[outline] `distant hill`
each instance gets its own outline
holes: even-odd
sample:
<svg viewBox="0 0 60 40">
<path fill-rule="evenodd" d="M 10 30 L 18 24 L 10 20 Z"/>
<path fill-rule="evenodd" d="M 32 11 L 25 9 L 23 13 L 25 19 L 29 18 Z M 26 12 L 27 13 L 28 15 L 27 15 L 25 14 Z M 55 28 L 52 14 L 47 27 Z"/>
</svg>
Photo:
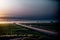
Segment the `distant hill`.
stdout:
<svg viewBox="0 0 60 40">
<path fill-rule="evenodd" d="M 58 20 L 56 18 L 52 17 L 53 18 L 47 17 L 43 18 L 39 17 L 0 17 L 0 19 L 8 19 L 9 20 L 11 19 L 14 20 L 12 19 L 16 20 L 14 19 L 19 20 Z"/>
</svg>

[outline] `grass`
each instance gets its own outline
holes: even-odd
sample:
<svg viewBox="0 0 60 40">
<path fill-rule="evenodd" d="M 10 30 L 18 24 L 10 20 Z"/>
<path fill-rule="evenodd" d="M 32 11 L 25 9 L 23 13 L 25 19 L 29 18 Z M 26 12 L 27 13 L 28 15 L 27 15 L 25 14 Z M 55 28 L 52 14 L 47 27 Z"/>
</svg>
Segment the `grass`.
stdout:
<svg viewBox="0 0 60 40">
<path fill-rule="evenodd" d="M 22 23 L 25 25 L 30 25 L 31 24 L 32 27 L 34 27 L 47 30 L 55 31 L 54 23 L 28 23 L 29 24 L 25 23 L 26 24 Z"/>
<path fill-rule="evenodd" d="M 31 38 L 36 37 L 40 37 L 40 39 L 43 38 L 41 39 L 47 38 L 51 38 L 49 37 L 44 34 L 31 30 L 28 29 L 23 27 L 24 26 L 20 26 L 15 24 L 0 24 L 0 37 L 7 37 L 5 36 L 9 37 L 13 36 L 12 37 L 16 36 L 19 37 L 17 36 L 27 37 L 25 36 L 29 37 L 33 37 Z M 49 29 L 53 27 L 51 26 L 44 26 L 41 28 L 48 28 Z M 39 27 L 38 25 L 37 27 Z M 35 24 L 34 23 L 34 25 L 35 25 Z"/>
<path fill-rule="evenodd" d="M 0 35 L 26 35 L 24 36 L 28 35 L 33 36 L 31 35 L 36 36 L 34 35 L 38 36 L 36 35 L 41 36 L 41 33 L 34 31 L 27 29 L 21 26 L 19 26 L 15 24 L 0 24 Z"/>
</svg>

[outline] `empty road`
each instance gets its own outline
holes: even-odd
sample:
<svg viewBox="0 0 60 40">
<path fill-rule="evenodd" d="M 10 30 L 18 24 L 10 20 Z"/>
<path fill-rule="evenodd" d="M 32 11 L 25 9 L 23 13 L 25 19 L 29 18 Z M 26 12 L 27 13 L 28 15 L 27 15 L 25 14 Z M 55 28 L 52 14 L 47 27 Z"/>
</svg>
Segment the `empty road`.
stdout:
<svg viewBox="0 0 60 40">
<path fill-rule="evenodd" d="M 47 30 L 42 29 L 29 26 L 18 23 L 15 24 L 20 25 L 29 29 L 35 30 L 41 32 L 42 32 L 53 35 L 57 35 L 57 32 L 55 32 Z"/>
</svg>

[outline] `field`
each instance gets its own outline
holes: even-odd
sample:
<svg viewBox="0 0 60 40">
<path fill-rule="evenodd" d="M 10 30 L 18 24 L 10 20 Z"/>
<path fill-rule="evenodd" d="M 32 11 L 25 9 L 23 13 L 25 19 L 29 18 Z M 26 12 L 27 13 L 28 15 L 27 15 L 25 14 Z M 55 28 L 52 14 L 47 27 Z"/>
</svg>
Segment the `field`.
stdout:
<svg viewBox="0 0 60 40">
<path fill-rule="evenodd" d="M 0 35 L 41 35 L 39 32 L 33 31 L 23 27 L 15 24 L 0 24 Z"/>
<path fill-rule="evenodd" d="M 37 37 L 41 39 L 42 37 L 42 39 L 47 38 L 51 38 L 42 33 L 32 30 L 29 29 L 19 25 L 14 24 L 16 23 L 10 24 L 11 23 L 7 24 L 0 24 L 0 37 L 15 37 L 13 36 L 17 37 L 21 37 L 25 38 L 25 37 L 29 38 L 28 37 L 32 38 L 30 37 L 34 38 L 38 38 Z M 45 25 L 40 24 L 31 24 L 32 27 L 41 28 L 49 30 L 54 30 L 54 29 L 53 25 L 49 25 L 51 26 L 44 24 Z M 23 24 L 26 25 L 31 25 L 29 24 Z M 41 25 L 42 27 L 39 26 Z"/>
<path fill-rule="evenodd" d="M 38 28 L 48 30 L 55 31 L 55 26 L 54 25 L 56 24 L 52 23 L 23 23 L 21 24 L 26 25 Z"/>
</svg>

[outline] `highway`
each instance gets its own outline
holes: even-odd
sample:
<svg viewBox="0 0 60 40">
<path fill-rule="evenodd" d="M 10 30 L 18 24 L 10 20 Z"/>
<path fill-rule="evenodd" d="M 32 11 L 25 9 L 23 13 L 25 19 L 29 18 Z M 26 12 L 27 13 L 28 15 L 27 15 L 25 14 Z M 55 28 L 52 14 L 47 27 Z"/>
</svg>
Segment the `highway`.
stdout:
<svg viewBox="0 0 60 40">
<path fill-rule="evenodd" d="M 53 35 L 57 35 L 59 33 L 51 31 L 43 29 L 33 27 L 25 25 L 18 23 L 15 24 L 20 25 L 26 28 L 34 30 L 45 33 Z"/>
</svg>

